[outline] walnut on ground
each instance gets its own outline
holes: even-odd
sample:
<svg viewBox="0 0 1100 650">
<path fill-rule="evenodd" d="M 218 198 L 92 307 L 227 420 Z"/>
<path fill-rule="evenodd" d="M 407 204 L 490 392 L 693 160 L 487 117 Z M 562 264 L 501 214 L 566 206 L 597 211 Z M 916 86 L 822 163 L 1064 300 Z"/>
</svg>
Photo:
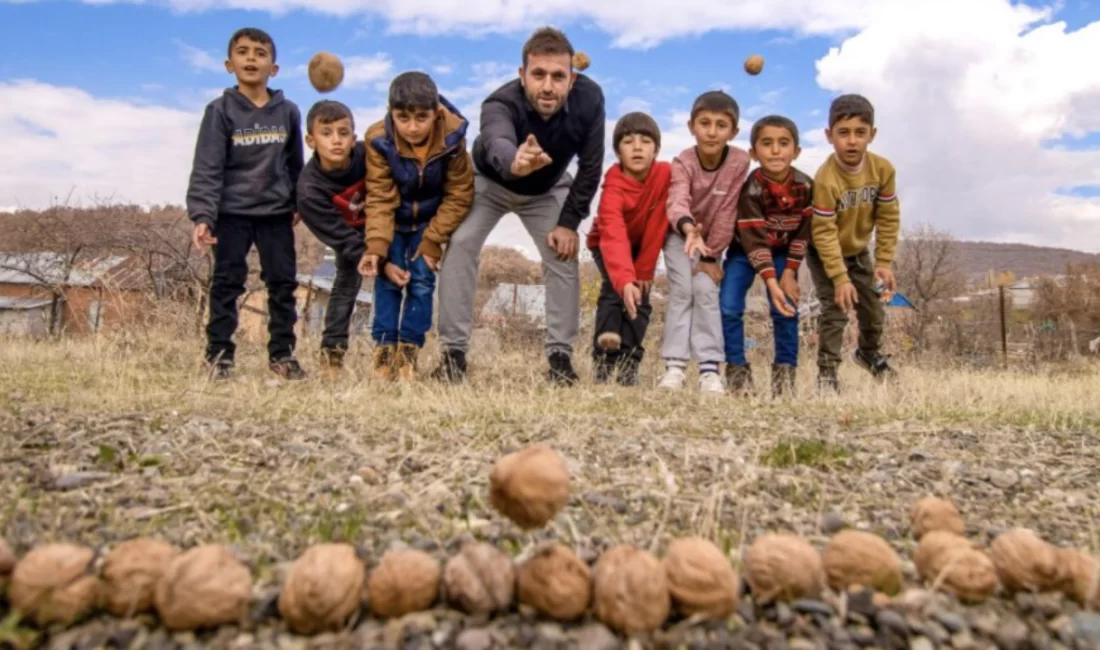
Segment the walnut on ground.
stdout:
<svg viewBox="0 0 1100 650">
<path fill-rule="evenodd" d="M 541 547 L 517 568 L 517 590 L 519 602 L 550 618 L 563 622 L 575 620 L 586 612 L 592 599 L 592 582 L 590 569 L 572 550 L 559 543 L 549 543 Z"/>
<path fill-rule="evenodd" d="M 1071 548 L 1061 548 L 1057 550 L 1061 563 L 1066 567 L 1068 578 L 1063 585 L 1061 591 L 1068 597 L 1072 599 L 1085 609 L 1100 609 L 1100 561 L 1095 558 L 1085 551 Z"/>
<path fill-rule="evenodd" d="M 516 578 L 514 564 L 511 558 L 491 544 L 482 542 L 464 544 L 458 553 L 448 560 L 443 571 L 443 591 L 446 600 L 470 615 L 486 615 L 509 608 L 514 598 Z"/>
<path fill-rule="evenodd" d="M 746 551 L 743 563 L 744 577 L 751 587 L 754 601 L 761 605 L 775 600 L 788 601 L 817 596 L 824 589 L 826 580 L 821 555 L 804 539 L 791 533 L 769 533 L 759 536 Z"/>
<path fill-rule="evenodd" d="M 1054 545 L 1047 542 L 1032 530 L 1023 528 L 1013 528 L 998 535 L 990 545 L 988 554 L 995 567 L 1002 586 L 1009 594 L 1021 591 L 1041 592 L 1060 589 L 1071 578 L 1070 569 Z"/>
<path fill-rule="evenodd" d="M 156 585 L 173 559 L 179 554 L 179 549 L 164 540 L 145 538 L 137 538 L 122 542 L 107 554 L 100 569 L 100 604 L 105 610 L 118 617 L 129 617 L 153 610 Z"/>
<path fill-rule="evenodd" d="M 299 634 L 313 634 L 341 629 L 351 617 L 358 612 L 362 602 L 366 580 L 366 568 L 352 545 L 345 543 L 320 543 L 310 547 L 291 565 L 278 598 L 278 611 L 291 630 Z"/>
<path fill-rule="evenodd" d="M 544 526 L 561 510 L 569 499 L 570 487 L 570 476 L 562 457 L 548 445 L 539 443 L 500 457 L 490 474 L 489 496 L 492 507 L 523 529 L 527 530 Z"/>
<path fill-rule="evenodd" d="M 621 544 L 605 551 L 596 562 L 593 572 L 593 603 L 596 617 L 610 628 L 624 634 L 648 632 L 660 627 L 668 617 L 672 605 L 665 568 L 659 559 L 650 553 L 629 544 Z"/>
<path fill-rule="evenodd" d="M 945 530 L 934 530 L 923 535 L 914 554 L 914 562 L 922 579 L 931 585 L 954 594 L 961 600 L 967 602 L 980 602 L 986 600 L 994 593 L 998 584 L 997 571 L 992 561 L 980 546 L 961 536 Z"/>
<path fill-rule="evenodd" d="M 397 549 L 386 552 L 376 568 L 372 571 L 368 581 L 368 598 L 371 610 L 379 617 L 390 618 L 428 609 L 439 595 L 442 569 L 438 560 L 427 553 L 416 549 Z"/>
<path fill-rule="evenodd" d="M 154 602 L 161 621 L 169 630 L 178 631 L 203 629 L 238 623 L 247 616 L 253 585 L 249 568 L 240 561 L 227 546 L 219 544 L 204 544 L 178 554 L 169 564 L 156 588 Z"/>
<path fill-rule="evenodd" d="M 910 521 L 911 533 L 918 542 L 924 534 L 934 531 L 948 531 L 960 536 L 965 534 L 965 523 L 960 512 L 952 501 L 934 496 L 926 496 L 914 503 L 910 509 Z"/>
<path fill-rule="evenodd" d="M 900 592 L 902 585 L 902 561 L 898 554 L 884 539 L 870 532 L 855 530 L 844 530 L 833 536 L 822 554 L 824 567 L 829 586 L 841 592 L 854 585 L 866 586 L 891 596 Z"/>
<path fill-rule="evenodd" d="M 714 619 L 725 619 L 734 612 L 739 601 L 739 579 L 731 563 L 714 543 L 701 537 L 682 537 L 671 542 L 663 560 L 673 604 L 685 616 L 699 615 Z"/>
<path fill-rule="evenodd" d="M 94 611 L 96 607 L 99 582 L 94 569 L 95 552 L 88 547 L 67 543 L 48 543 L 30 550 L 15 566 L 11 574 L 8 596 L 12 609 L 41 626 L 57 623 L 65 625 L 73 623 Z"/>
</svg>

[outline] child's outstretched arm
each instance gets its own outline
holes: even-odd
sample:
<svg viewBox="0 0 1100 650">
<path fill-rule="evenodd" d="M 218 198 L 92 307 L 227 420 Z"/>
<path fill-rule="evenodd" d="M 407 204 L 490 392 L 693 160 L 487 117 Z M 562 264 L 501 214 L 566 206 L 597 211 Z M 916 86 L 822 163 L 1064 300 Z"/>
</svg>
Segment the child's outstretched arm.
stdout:
<svg viewBox="0 0 1100 650">
<path fill-rule="evenodd" d="M 687 223 L 694 223 L 691 199 L 691 180 L 690 173 L 684 164 L 678 159 L 674 159 L 671 163 L 671 178 L 666 207 L 667 217 L 673 230 L 679 235 L 683 236 L 682 226 Z"/>
<path fill-rule="evenodd" d="M 875 248 L 876 268 L 890 268 L 895 259 L 900 228 L 900 206 L 897 195 L 896 184 L 896 170 L 890 165 L 886 170 L 886 178 L 880 188 L 875 207 Z"/>
<path fill-rule="evenodd" d="M 423 255 L 438 263 L 442 255 L 442 248 L 470 211 L 474 196 L 474 176 L 472 160 L 466 148 L 465 139 L 458 144 L 458 153 L 449 161 L 444 182 L 444 194 L 441 204 L 425 232 L 418 248 L 417 255 Z"/>
<path fill-rule="evenodd" d="M 393 177 L 392 171 L 385 157 L 368 141 L 366 147 L 366 191 L 365 212 L 366 222 L 365 226 L 366 256 L 376 256 L 380 259 L 386 258 L 393 240 L 395 212 L 400 205 L 400 195 Z"/>
</svg>

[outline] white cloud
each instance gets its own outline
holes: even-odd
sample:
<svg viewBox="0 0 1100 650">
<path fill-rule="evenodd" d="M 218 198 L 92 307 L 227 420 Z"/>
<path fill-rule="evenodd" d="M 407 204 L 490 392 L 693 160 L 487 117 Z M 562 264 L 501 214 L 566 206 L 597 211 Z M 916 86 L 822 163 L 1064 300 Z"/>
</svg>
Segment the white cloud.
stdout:
<svg viewBox="0 0 1100 650">
<path fill-rule="evenodd" d="M 173 41 L 179 47 L 183 60 L 189 64 L 194 70 L 204 72 L 225 73 L 225 68 L 224 61 L 218 59 L 206 51 L 188 44 L 177 39 Z"/>
<path fill-rule="evenodd" d="M 443 76 L 452 74 L 455 68 L 451 65 L 445 64 L 436 65 L 431 68 L 432 73 Z"/>
<path fill-rule="evenodd" d="M 896 10 L 831 51 L 817 63 L 819 85 L 835 92 L 861 92 L 875 103 L 879 134 L 872 148 L 890 158 L 897 168 L 904 221 L 930 221 L 968 239 L 1011 240 L 1076 247 L 1093 247 L 1100 238 L 1100 199 L 1057 195 L 1059 187 L 1100 183 L 1100 149 L 1070 150 L 1043 147 L 1048 139 L 1100 130 L 1100 70 L 1084 62 L 1100 60 L 1100 21 L 1070 33 L 1063 22 L 1046 23 L 1047 12 L 1001 0 L 927 0 L 922 6 Z"/>
</svg>

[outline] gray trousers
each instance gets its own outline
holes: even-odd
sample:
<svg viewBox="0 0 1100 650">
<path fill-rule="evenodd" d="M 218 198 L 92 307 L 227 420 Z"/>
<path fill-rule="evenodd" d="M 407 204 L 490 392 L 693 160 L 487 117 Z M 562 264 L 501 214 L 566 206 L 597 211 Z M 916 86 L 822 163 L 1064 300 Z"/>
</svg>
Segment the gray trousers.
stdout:
<svg viewBox="0 0 1100 650">
<path fill-rule="evenodd" d="M 534 196 L 516 194 L 480 174 L 475 174 L 475 196 L 470 212 L 452 236 L 445 252 L 439 276 L 439 337 L 441 350 L 467 351 L 472 328 L 481 249 L 489 235 L 506 213 L 515 213 L 534 240 L 542 259 L 542 268 L 546 294 L 546 354 L 561 352 L 571 355 L 579 327 L 580 309 L 579 260 L 559 261 L 556 252 L 547 244 L 547 236 L 558 224 L 560 213 L 572 183 L 572 176 L 566 172 L 559 182 L 546 194 Z"/>
<path fill-rule="evenodd" d="M 724 352 L 721 314 L 719 306 L 719 286 L 705 273 L 693 274 L 693 261 L 684 254 L 685 239 L 678 234 L 670 231 L 663 250 L 669 283 L 662 347 L 662 356 L 667 361 L 677 361 L 685 363 L 692 357 L 698 362 L 721 363 L 725 357 Z"/>
</svg>

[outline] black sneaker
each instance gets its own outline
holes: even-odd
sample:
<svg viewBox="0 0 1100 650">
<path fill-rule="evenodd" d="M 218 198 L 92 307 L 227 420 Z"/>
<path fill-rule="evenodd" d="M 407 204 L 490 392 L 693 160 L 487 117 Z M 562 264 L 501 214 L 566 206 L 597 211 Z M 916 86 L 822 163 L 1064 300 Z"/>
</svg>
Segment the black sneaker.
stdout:
<svg viewBox="0 0 1100 650">
<path fill-rule="evenodd" d="M 632 357 L 626 357 L 620 362 L 619 366 L 618 381 L 619 385 L 626 387 L 636 386 L 639 381 L 639 369 L 640 361 Z"/>
<path fill-rule="evenodd" d="M 467 372 L 467 365 L 465 352 L 458 350 L 445 350 L 441 356 L 440 365 L 430 374 L 433 379 L 450 383 L 459 383 L 465 379 Z"/>
<path fill-rule="evenodd" d="M 326 368 L 333 369 L 338 369 L 344 367 L 344 360 L 347 351 L 345 348 L 333 347 L 321 347 L 319 355 L 321 365 Z"/>
<path fill-rule="evenodd" d="M 270 370 L 281 377 L 288 380 L 302 380 L 306 378 L 307 374 L 301 367 L 297 360 L 293 356 L 288 356 L 272 360 L 269 365 Z"/>
<path fill-rule="evenodd" d="M 796 375 L 796 370 L 795 366 L 784 364 L 774 364 L 772 370 L 772 385 L 773 397 L 782 397 L 793 393 Z"/>
<path fill-rule="evenodd" d="M 222 381 L 231 379 L 232 375 L 233 361 L 221 359 L 222 360 L 214 361 L 207 360 L 205 364 L 207 374 L 209 379 L 213 381 Z"/>
<path fill-rule="evenodd" d="M 861 351 L 857 350 L 853 356 L 855 363 L 866 370 L 876 379 L 883 380 L 895 374 L 895 370 L 889 365 L 887 357 L 881 353 L 877 353 L 866 354 Z"/>
<path fill-rule="evenodd" d="M 835 366 L 819 366 L 817 385 L 820 392 L 839 392 L 839 383 L 837 369 Z"/>
<path fill-rule="evenodd" d="M 725 372 L 727 385 L 730 391 L 736 393 L 748 393 L 754 388 L 754 384 L 751 364 L 738 365 L 730 363 L 726 365 Z"/>
<path fill-rule="evenodd" d="M 579 381 L 579 377 L 573 369 L 570 356 L 561 352 L 554 352 L 549 357 L 549 363 L 548 380 L 552 383 L 558 385 L 574 385 Z"/>
</svg>

